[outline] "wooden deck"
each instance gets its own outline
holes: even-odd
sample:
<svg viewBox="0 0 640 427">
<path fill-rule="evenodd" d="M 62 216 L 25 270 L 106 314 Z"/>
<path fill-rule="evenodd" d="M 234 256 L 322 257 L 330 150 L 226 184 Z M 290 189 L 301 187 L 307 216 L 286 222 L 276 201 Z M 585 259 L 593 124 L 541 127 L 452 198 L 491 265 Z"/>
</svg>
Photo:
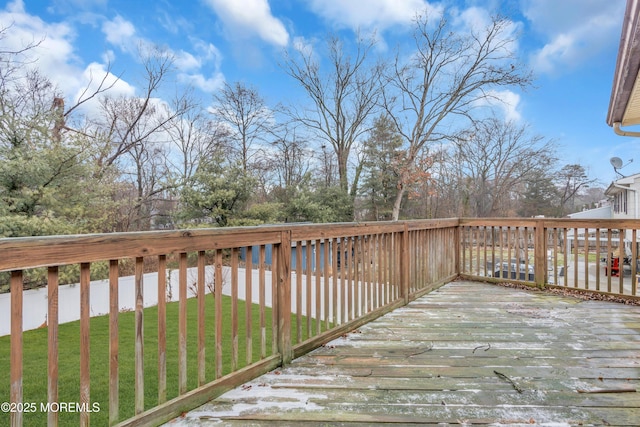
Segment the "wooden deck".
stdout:
<svg viewBox="0 0 640 427">
<path fill-rule="evenodd" d="M 587 301 L 472 282 L 460 281 L 451 283 L 295 361 L 288 366 L 258 378 L 170 422 L 168 426 L 219 425 L 369 425 L 373 424 L 424 425 L 441 423 L 476 424 L 640 425 L 640 307 L 606 302 Z"/>
</svg>

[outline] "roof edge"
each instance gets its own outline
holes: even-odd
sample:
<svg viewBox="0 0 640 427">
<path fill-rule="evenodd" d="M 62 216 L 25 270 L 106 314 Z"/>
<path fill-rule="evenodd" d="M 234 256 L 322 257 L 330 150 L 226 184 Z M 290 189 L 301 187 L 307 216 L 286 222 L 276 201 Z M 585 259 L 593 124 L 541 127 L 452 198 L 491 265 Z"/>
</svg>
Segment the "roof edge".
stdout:
<svg viewBox="0 0 640 427">
<path fill-rule="evenodd" d="M 607 124 L 612 127 L 614 123 L 622 122 L 640 67 L 640 16 L 639 18 L 640 0 L 628 0 L 624 17 L 613 82 L 612 90 L 607 118 Z"/>
</svg>

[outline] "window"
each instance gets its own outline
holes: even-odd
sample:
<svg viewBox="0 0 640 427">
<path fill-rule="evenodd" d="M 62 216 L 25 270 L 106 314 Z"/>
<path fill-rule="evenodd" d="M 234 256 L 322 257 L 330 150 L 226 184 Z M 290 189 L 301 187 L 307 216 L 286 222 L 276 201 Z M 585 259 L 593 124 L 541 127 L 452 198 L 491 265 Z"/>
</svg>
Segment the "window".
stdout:
<svg viewBox="0 0 640 427">
<path fill-rule="evenodd" d="M 620 213 L 627 214 L 628 212 L 627 205 L 628 207 L 628 192 L 629 191 L 625 190 L 623 192 L 617 193 L 614 199 L 614 213 Z"/>
</svg>

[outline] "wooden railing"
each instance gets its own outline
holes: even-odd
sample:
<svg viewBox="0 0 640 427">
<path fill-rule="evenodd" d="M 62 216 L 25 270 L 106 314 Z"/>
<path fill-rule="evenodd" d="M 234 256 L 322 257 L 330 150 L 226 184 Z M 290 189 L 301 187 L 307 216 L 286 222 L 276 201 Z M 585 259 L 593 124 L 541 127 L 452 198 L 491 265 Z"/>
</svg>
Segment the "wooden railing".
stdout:
<svg viewBox="0 0 640 427">
<path fill-rule="evenodd" d="M 279 366 L 308 351 L 363 324 L 456 277 L 458 220 L 286 226 L 9 239 L 0 240 L 0 272 L 10 283 L 10 337 L 0 337 L 0 357 L 8 353 L 9 365 L 2 365 L 8 373 L 0 382 L 0 401 L 6 402 L 0 415 L 0 425 L 106 425 L 156 425 Z M 27 331 L 25 326 L 32 315 L 25 284 L 37 284 L 39 280 L 46 283 L 47 313 L 43 328 Z M 59 297 L 71 289 L 77 291 L 72 308 L 79 308 L 79 321 L 63 324 L 59 320 L 68 311 L 69 301 Z M 104 316 L 93 317 L 105 302 Z M 70 278 L 77 278 L 77 284 L 64 285 Z"/>
<path fill-rule="evenodd" d="M 542 286 L 597 292 L 638 299 L 638 275 L 640 271 L 639 251 L 640 239 L 640 220 L 573 220 L 565 219 L 497 220 L 463 219 L 460 223 L 461 248 L 460 253 L 460 274 L 466 277 L 490 281 L 514 281 Z"/>
<path fill-rule="evenodd" d="M 305 225 L 9 239 L 0 240 L 0 282 L 5 279 L 10 286 L 10 336 L 0 337 L 0 371 L 9 373 L 0 377 L 0 425 L 155 425 L 172 418 L 293 359 L 459 276 L 486 281 L 513 281 L 540 286 L 554 286 L 637 298 L 638 244 L 640 221 L 517 220 L 511 219 L 450 219 L 446 220 L 321 225 Z M 46 320 L 39 329 L 30 330 L 33 291 L 24 287 L 44 282 L 46 286 Z M 79 320 L 67 324 L 59 321 L 75 309 Z"/>
</svg>

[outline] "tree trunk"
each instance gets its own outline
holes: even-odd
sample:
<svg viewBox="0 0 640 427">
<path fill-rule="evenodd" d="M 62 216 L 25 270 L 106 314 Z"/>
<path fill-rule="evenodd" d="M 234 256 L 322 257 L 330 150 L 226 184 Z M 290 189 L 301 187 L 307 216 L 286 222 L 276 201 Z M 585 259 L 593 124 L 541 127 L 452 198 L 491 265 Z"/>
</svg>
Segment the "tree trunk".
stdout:
<svg viewBox="0 0 640 427">
<path fill-rule="evenodd" d="M 397 221 L 399 219 L 399 215 L 404 194 L 405 191 L 404 186 L 401 186 L 396 195 L 396 197 L 394 203 L 392 214 L 392 219 L 393 221 Z"/>
<path fill-rule="evenodd" d="M 348 180 L 347 171 L 348 151 L 343 148 L 339 147 L 337 150 L 338 172 L 339 177 L 340 187 L 345 194 L 349 194 Z"/>
</svg>

